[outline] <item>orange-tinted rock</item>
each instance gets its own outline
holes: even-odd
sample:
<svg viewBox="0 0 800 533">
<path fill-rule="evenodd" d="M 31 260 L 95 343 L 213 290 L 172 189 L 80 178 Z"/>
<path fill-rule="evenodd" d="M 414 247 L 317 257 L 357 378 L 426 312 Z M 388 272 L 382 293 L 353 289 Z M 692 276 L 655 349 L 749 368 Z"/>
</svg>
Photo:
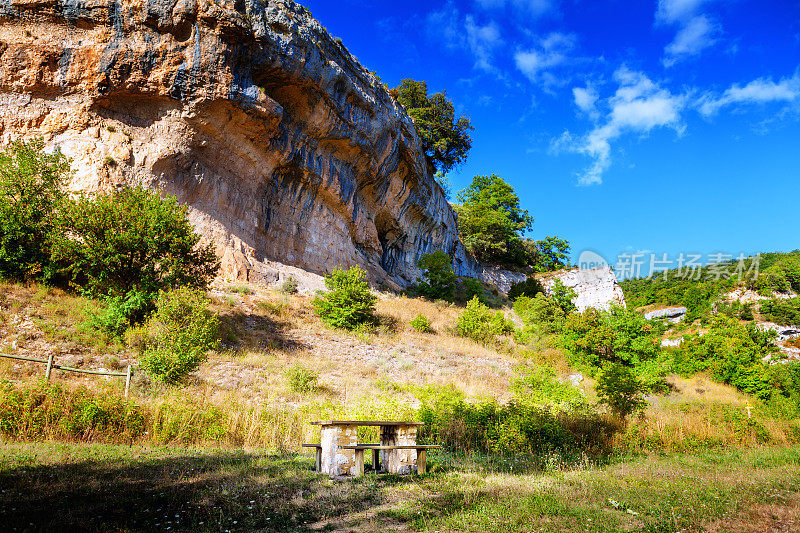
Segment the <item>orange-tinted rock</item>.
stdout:
<svg viewBox="0 0 800 533">
<path fill-rule="evenodd" d="M 382 85 L 302 7 L 290 1 L 131 0 L 111 1 L 7 0 L 0 2 L 0 133 L 4 139 L 40 136 L 72 158 L 76 174 L 70 186 L 85 191 L 107 190 L 121 183 L 142 184 L 176 195 L 186 205 L 197 228 L 217 245 L 226 272 L 251 281 L 275 281 L 277 262 L 324 274 L 337 266 L 363 265 L 374 281 L 401 287 L 417 278 L 416 260 L 423 253 L 440 248 L 457 257 L 457 267 L 465 273 L 468 265 L 457 237 L 455 216 L 442 192 L 428 172 L 413 123 Z"/>
</svg>

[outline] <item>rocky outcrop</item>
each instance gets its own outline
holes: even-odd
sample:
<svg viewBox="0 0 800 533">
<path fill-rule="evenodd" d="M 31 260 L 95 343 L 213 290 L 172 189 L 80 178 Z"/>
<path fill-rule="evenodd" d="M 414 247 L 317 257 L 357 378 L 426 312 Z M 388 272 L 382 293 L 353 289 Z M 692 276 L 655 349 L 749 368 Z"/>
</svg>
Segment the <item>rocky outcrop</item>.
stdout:
<svg viewBox="0 0 800 533">
<path fill-rule="evenodd" d="M 141 184 L 173 194 L 189 207 L 191 220 L 206 237 L 216 243 L 226 273 L 247 281 L 278 281 L 283 263 L 321 274 L 337 266 L 364 265 L 374 282 L 400 288 L 417 278 L 416 260 L 423 253 L 441 248 L 456 257 L 456 265 L 465 272 L 469 263 L 457 238 L 456 218 L 439 186 L 428 172 L 412 120 L 392 98 L 378 78 L 369 72 L 301 6 L 288 0 L 0 0 L 0 135 L 4 139 L 39 136 L 71 157 L 76 173 L 71 185 L 76 190 L 97 191 L 123 184 Z"/>
<path fill-rule="evenodd" d="M 671 307 L 651 311 L 644 314 L 644 318 L 648 320 L 659 319 L 665 319 L 672 323 L 677 323 L 681 321 L 689 310 L 685 307 Z"/>
<path fill-rule="evenodd" d="M 623 292 L 612 269 L 608 266 L 590 269 L 577 269 L 558 272 L 542 279 L 546 292 L 550 293 L 554 282 L 557 278 L 566 286 L 573 289 L 577 293 L 577 297 L 574 301 L 578 311 L 582 312 L 588 308 L 594 308 L 600 310 L 609 310 L 612 305 L 625 307 L 625 301 Z"/>
</svg>

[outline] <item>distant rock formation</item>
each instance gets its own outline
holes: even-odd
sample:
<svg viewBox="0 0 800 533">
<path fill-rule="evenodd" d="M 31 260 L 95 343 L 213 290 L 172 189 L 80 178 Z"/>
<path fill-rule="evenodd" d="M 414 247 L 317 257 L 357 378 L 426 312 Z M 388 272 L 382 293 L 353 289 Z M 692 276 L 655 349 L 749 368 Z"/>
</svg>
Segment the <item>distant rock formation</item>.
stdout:
<svg viewBox="0 0 800 533">
<path fill-rule="evenodd" d="M 553 284 L 557 278 L 566 286 L 571 288 L 577 293 L 577 297 L 574 301 L 578 311 L 582 312 L 588 308 L 594 308 L 600 310 L 609 310 L 612 305 L 625 307 L 625 301 L 623 292 L 612 269 L 608 266 L 591 269 L 576 269 L 559 272 L 542 279 L 546 292 L 551 293 Z"/>
<path fill-rule="evenodd" d="M 398 289 L 417 279 L 416 260 L 424 253 L 441 248 L 454 257 L 457 273 L 484 278 L 483 268 L 470 261 L 458 239 L 456 217 L 443 192 L 428 171 L 413 121 L 388 93 L 381 81 L 366 69 L 301 6 L 289 0 L 25 0 L 0 0 L 0 134 L 3 139 L 39 136 L 72 158 L 76 173 L 71 188 L 86 191 L 109 190 L 119 184 L 141 184 L 173 194 L 189 208 L 191 220 L 206 238 L 216 243 L 225 272 L 241 280 L 274 283 L 286 274 L 281 265 L 290 265 L 322 275 L 337 266 L 362 265 L 374 282 Z"/>
<path fill-rule="evenodd" d="M 648 320 L 659 319 L 665 319 L 672 323 L 677 323 L 681 321 L 689 310 L 685 307 L 672 307 L 668 308 L 660 309 L 645 313 L 644 318 Z"/>
</svg>

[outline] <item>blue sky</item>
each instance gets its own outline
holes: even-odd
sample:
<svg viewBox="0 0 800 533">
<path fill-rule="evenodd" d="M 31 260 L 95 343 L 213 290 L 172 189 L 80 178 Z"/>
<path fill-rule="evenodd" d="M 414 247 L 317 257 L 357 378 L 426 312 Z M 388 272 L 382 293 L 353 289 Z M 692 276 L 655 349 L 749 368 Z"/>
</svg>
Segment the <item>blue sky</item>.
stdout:
<svg viewBox="0 0 800 533">
<path fill-rule="evenodd" d="M 675 258 L 680 252 L 710 255 L 800 249 L 800 10 L 800 2 L 787 0 L 658 0 L 654 1 L 548 0 L 489 0 L 384 2 L 369 0 L 306 0 L 305 5 L 368 68 L 376 71 L 390 87 L 408 77 L 427 81 L 431 91 L 444 90 L 475 127 L 469 160 L 448 176 L 456 191 L 466 186 L 474 175 L 496 173 L 513 185 L 535 220 L 532 238 L 556 234 L 572 241 L 574 261 L 584 248 L 600 252 L 613 266 L 619 254 L 642 251 Z"/>
</svg>

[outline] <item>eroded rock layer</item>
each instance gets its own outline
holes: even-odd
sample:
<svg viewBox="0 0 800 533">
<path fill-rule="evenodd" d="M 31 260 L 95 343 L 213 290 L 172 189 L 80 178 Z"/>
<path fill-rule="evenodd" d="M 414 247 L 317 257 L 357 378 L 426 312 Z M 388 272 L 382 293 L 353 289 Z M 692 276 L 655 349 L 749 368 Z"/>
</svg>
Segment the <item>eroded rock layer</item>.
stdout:
<svg viewBox="0 0 800 533">
<path fill-rule="evenodd" d="M 455 217 L 441 190 L 428 173 L 413 124 L 375 76 L 368 71 L 302 7 L 288 0 L 21 0 L 1 0 L 0 5 L 0 133 L 4 139 L 39 136 L 71 157 L 76 171 L 71 187 L 86 191 L 107 190 L 119 184 L 142 184 L 171 193 L 190 208 L 191 220 L 206 237 L 216 243 L 226 271 L 241 279 L 270 282 L 278 279 L 274 261 L 322 274 L 337 266 L 364 265 L 374 281 L 400 287 L 416 279 L 416 258 L 428 251 L 441 248 L 457 257 L 466 275 L 467 263 L 457 237 Z"/>
</svg>

